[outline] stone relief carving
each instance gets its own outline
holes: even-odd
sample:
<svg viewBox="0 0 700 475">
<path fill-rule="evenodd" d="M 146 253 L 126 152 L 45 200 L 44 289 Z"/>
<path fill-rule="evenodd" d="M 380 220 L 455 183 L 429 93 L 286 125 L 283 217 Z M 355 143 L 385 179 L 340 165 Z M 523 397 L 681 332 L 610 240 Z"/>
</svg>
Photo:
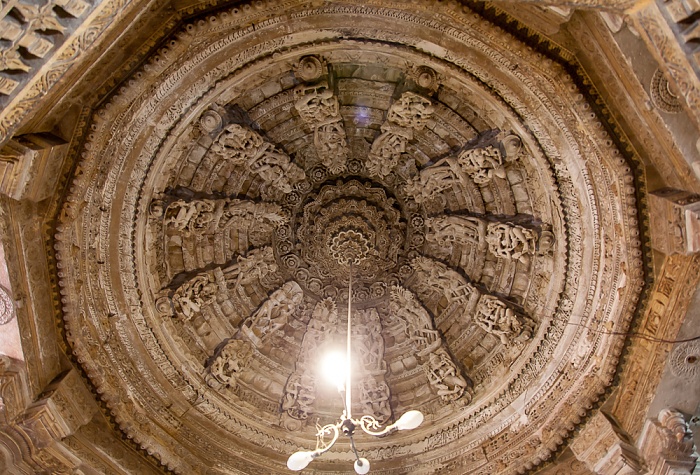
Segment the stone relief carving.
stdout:
<svg viewBox="0 0 700 475">
<path fill-rule="evenodd" d="M 349 152 L 346 135 L 339 111 L 339 102 L 325 82 L 313 85 L 301 85 L 295 91 L 295 108 L 304 122 L 314 130 L 314 145 L 321 161 L 331 173 L 336 174 L 340 173 L 346 169 Z"/>
<path fill-rule="evenodd" d="M 315 368 L 319 355 L 319 347 L 332 341 L 337 333 L 339 323 L 336 305 L 332 299 L 324 299 L 316 304 L 303 337 L 299 354 L 297 358 L 294 371 L 290 376 L 285 386 L 282 404 L 283 415 L 281 423 L 289 430 L 299 430 L 303 425 L 297 421 L 305 421 L 313 411 L 313 406 L 316 396 L 316 387 Z"/>
<path fill-rule="evenodd" d="M 404 192 L 412 197 L 416 202 L 422 204 L 437 199 L 442 192 L 451 189 L 456 182 L 459 182 L 459 176 L 452 167 L 443 165 L 440 161 L 434 165 L 420 170 L 419 174 L 408 181 L 404 186 Z"/>
<path fill-rule="evenodd" d="M 479 291 L 460 274 L 443 263 L 434 260 L 423 256 L 418 256 L 412 260 L 412 267 L 419 273 L 419 277 L 417 281 L 417 286 L 424 290 L 436 291 L 445 296 L 449 303 L 459 303 L 464 305 L 465 309 L 472 308 L 481 295 Z"/>
<path fill-rule="evenodd" d="M 268 299 L 256 310 L 250 318 L 246 320 L 241 328 L 242 334 L 257 346 L 263 345 L 273 337 L 285 326 L 296 311 L 298 306 L 302 303 L 303 297 L 303 292 L 297 283 L 293 281 L 288 281 L 279 289 L 272 293 Z"/>
<path fill-rule="evenodd" d="M 374 416 L 377 421 L 383 425 L 390 421 L 392 414 L 392 410 L 390 404 L 390 392 L 389 387 L 384 380 L 378 381 L 371 377 L 363 379 L 360 383 L 360 402 L 365 412 Z"/>
<path fill-rule="evenodd" d="M 490 252 L 498 257 L 520 261 L 526 264 L 529 263 L 529 256 L 535 253 L 537 242 L 537 237 L 533 230 L 509 223 L 489 223 L 487 230 L 486 241 L 488 244 Z"/>
<path fill-rule="evenodd" d="M 370 153 L 366 162 L 366 167 L 370 174 L 383 178 L 389 175 L 399 163 L 401 154 L 405 152 L 408 142 L 413 139 L 413 130 L 422 130 L 434 112 L 434 107 L 429 99 L 411 92 L 404 92 L 401 96 L 389 109 L 385 123 L 381 127 L 381 133 L 373 142 Z"/>
<path fill-rule="evenodd" d="M 445 247 L 451 247 L 455 244 L 466 246 L 472 246 L 481 247 L 485 245 L 486 241 L 487 224 L 482 218 L 453 215 L 446 215 L 426 218 L 426 225 L 428 230 L 426 233 L 426 240 L 434 242 L 439 245 Z"/>
<path fill-rule="evenodd" d="M 437 390 L 437 394 L 446 402 L 455 401 L 468 391 L 469 386 L 465 378 L 461 376 L 453 361 L 442 347 L 429 355 L 429 363 L 424 367 L 431 385 Z"/>
<path fill-rule="evenodd" d="M 207 370 L 205 377 L 207 384 L 216 389 L 221 389 L 225 387 L 231 388 L 235 388 L 238 379 L 246 369 L 254 352 L 250 342 L 233 339 L 226 343 Z"/>
<path fill-rule="evenodd" d="M 282 209 L 278 204 L 270 203 L 256 203 L 248 200 L 230 199 L 211 200 L 205 199 L 188 201 L 178 200 L 170 204 L 167 208 L 165 214 L 164 224 L 182 232 L 200 234 L 212 234 L 221 232 L 230 227 L 247 228 L 264 223 L 274 226 L 278 226 L 287 222 L 287 217 L 282 213 Z"/>
<path fill-rule="evenodd" d="M 207 272 L 196 276 L 177 289 L 173 295 L 172 300 L 176 314 L 180 316 L 186 321 L 190 320 L 194 315 L 200 313 L 204 306 L 212 304 L 225 285 L 223 282 L 223 275 L 220 269 L 217 269 L 218 272 Z"/>
<path fill-rule="evenodd" d="M 217 138 L 210 151 L 225 160 L 231 161 L 234 165 L 246 167 L 250 172 L 255 174 L 267 185 L 263 190 L 270 198 L 274 197 L 273 190 L 284 194 L 291 194 L 293 185 L 305 179 L 305 172 L 291 161 L 287 155 L 254 131 L 237 124 L 231 124 L 226 126 Z"/>
<path fill-rule="evenodd" d="M 501 178 L 506 178 L 506 174 L 503 165 L 503 159 L 500 151 L 497 147 L 491 146 L 467 150 L 460 153 L 458 157 L 459 164 L 464 172 L 478 185 L 486 185 L 492 180 L 494 176 Z"/>
<path fill-rule="evenodd" d="M 422 366 L 432 388 L 442 401 L 448 403 L 463 398 L 462 402 L 467 403 L 471 401 L 472 393 L 470 385 L 460 373 L 444 347 L 444 343 L 438 331 L 435 330 L 430 316 L 411 291 L 399 286 L 394 286 L 391 291 L 390 305 L 391 319 L 392 325 L 397 323 L 402 327 L 405 334 L 411 342 L 419 362 Z"/>
<path fill-rule="evenodd" d="M 507 345 L 515 343 L 519 343 L 531 338 L 534 330 L 534 324 L 529 318 L 518 315 L 503 302 L 496 297 L 488 295 L 482 295 L 477 305 L 476 312 L 474 318 L 475 322 L 485 331 L 499 338 L 502 344 Z"/>
</svg>

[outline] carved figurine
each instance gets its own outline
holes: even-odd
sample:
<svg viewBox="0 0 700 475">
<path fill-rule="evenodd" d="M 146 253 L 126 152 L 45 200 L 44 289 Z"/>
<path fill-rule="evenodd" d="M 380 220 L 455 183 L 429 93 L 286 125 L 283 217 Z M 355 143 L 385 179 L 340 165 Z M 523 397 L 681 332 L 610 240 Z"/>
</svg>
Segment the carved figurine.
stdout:
<svg viewBox="0 0 700 475">
<path fill-rule="evenodd" d="M 235 388 L 238 379 L 246 368 L 252 355 L 252 348 L 248 342 L 237 340 L 230 340 L 221 350 L 208 369 L 208 372 L 205 378 L 209 386 L 216 388 L 226 387 Z"/>
<path fill-rule="evenodd" d="M 450 247 L 455 243 L 468 246 L 477 246 L 481 247 L 485 242 L 486 232 L 486 222 L 482 219 L 475 217 L 470 217 L 454 215 L 445 216 L 431 217 L 426 220 L 426 224 L 428 228 L 426 235 L 426 239 L 436 243 L 444 247 Z"/>
<path fill-rule="evenodd" d="M 174 294 L 172 298 L 173 306 L 176 314 L 180 316 L 186 321 L 190 320 L 195 314 L 200 313 L 202 307 L 210 304 L 215 300 L 216 296 L 219 292 L 219 286 L 214 277 L 211 273 L 204 273 L 196 276 L 179 287 Z"/>
<path fill-rule="evenodd" d="M 465 394 L 468 384 L 465 378 L 460 375 L 456 367 L 449 356 L 442 347 L 430 355 L 429 363 L 425 366 L 429 380 L 434 387 L 437 388 L 437 394 L 446 402 L 450 402 L 456 400 Z M 469 399 L 471 399 L 469 392 Z"/>
<path fill-rule="evenodd" d="M 480 299 L 477 306 L 475 318 L 476 323 L 485 331 L 498 337 L 503 344 L 507 345 L 513 342 L 521 342 L 531 337 L 534 326 L 530 320 L 524 317 L 519 316 L 503 302 L 494 296 L 487 295 L 483 295 Z"/>
<path fill-rule="evenodd" d="M 471 177 L 474 182 L 478 185 L 483 185 L 487 184 L 492 180 L 494 176 L 501 178 L 506 178 L 506 174 L 500 150 L 492 146 L 487 146 L 483 148 L 478 148 L 462 151 L 458 157 L 459 164 L 464 172 Z"/>
<path fill-rule="evenodd" d="M 265 301 L 245 323 L 241 329 L 244 334 L 257 346 L 264 343 L 268 340 L 287 324 L 288 320 L 294 313 L 298 305 L 301 304 L 303 297 L 303 292 L 297 283 L 293 281 L 288 281 L 281 288 L 277 290 Z"/>
<path fill-rule="evenodd" d="M 507 223 L 492 223 L 488 225 L 486 239 L 489 246 L 489 250 L 496 256 L 509 259 L 518 260 L 526 264 L 529 262 L 528 256 L 535 253 L 536 245 L 536 236 L 534 231 L 520 226 Z"/>
<path fill-rule="evenodd" d="M 367 377 L 361 383 L 360 388 L 361 392 L 360 401 L 365 411 L 374 416 L 380 424 L 384 424 L 391 419 L 392 414 L 392 410 L 389 403 L 390 399 L 390 391 L 388 385 L 383 381 L 378 381 L 371 377 Z"/>
</svg>

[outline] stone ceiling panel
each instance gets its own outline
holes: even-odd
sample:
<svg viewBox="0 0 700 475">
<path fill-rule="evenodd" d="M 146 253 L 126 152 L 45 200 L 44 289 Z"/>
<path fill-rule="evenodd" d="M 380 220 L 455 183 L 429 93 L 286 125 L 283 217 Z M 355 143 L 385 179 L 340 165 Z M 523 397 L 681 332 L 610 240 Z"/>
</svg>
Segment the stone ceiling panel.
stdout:
<svg viewBox="0 0 700 475">
<path fill-rule="evenodd" d="M 449 7 L 438 13 L 418 4 L 407 13 L 399 2 L 349 2 L 316 7 L 292 0 L 274 8 L 257 3 L 188 22 L 97 112 L 57 228 L 56 245 L 68 343 L 122 431 L 175 473 L 285 473 L 284 461 L 295 449 L 314 446 L 313 421 L 330 422 L 341 412 L 340 399 L 317 375 L 316 367 L 324 352 L 344 340 L 349 269 L 341 256 L 362 255 L 354 268 L 356 402 L 352 409 L 391 422 L 408 409 L 421 409 L 427 418 L 419 429 L 376 440 L 358 438 L 358 448 L 380 473 L 434 473 L 521 473 L 551 456 L 612 381 L 624 340 L 601 330 L 626 331 L 642 290 L 642 255 L 633 171 L 563 67 L 527 47 L 465 8 Z M 353 455 L 343 440 L 314 467 L 327 473 L 343 472 Z"/>
</svg>

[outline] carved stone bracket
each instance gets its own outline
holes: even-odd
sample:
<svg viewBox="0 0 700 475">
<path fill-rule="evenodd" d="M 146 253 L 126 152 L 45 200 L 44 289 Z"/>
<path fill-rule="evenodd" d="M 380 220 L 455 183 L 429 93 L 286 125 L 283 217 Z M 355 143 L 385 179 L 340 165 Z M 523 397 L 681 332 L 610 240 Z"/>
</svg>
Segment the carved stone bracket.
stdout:
<svg viewBox="0 0 700 475">
<path fill-rule="evenodd" d="M 649 470 L 649 475 L 690 475 L 693 471 L 696 461 L 693 455 L 693 441 L 683 414 L 672 409 L 667 408 L 660 411 L 657 418 L 647 420 L 637 444 Z"/>
<path fill-rule="evenodd" d="M 318 156 L 331 173 L 336 174 L 343 172 L 346 168 L 349 154 L 346 135 L 339 110 L 339 102 L 326 82 L 316 84 L 298 86 L 294 93 L 295 97 L 295 108 L 304 122 L 314 130 L 314 143 Z M 306 61 L 302 60 L 302 65 L 307 65 L 306 69 L 302 66 L 303 75 L 312 76 L 310 70 L 316 71 L 322 67 L 316 64 L 319 60 L 313 61 L 305 57 Z"/>
<path fill-rule="evenodd" d="M 405 152 L 408 142 L 413 139 L 413 131 L 423 129 L 434 112 L 434 107 L 429 99 L 411 92 L 404 92 L 401 96 L 389 109 L 385 123 L 381 127 L 381 134 L 374 140 L 366 165 L 370 174 L 383 178 L 389 175 L 399 163 L 401 154 Z"/>
<path fill-rule="evenodd" d="M 535 232 L 521 226 L 508 223 L 490 223 L 487 228 L 486 241 L 488 244 L 490 252 L 498 257 L 514 260 L 518 260 L 524 263 L 529 263 L 529 256 L 535 253 L 537 242 L 537 238 Z"/>
<path fill-rule="evenodd" d="M 589 469 L 599 475 L 638 475 L 642 470 L 642 463 L 635 447 L 631 443 L 628 436 L 620 429 L 616 422 L 602 412 L 598 412 L 589 420 L 571 445 L 572 450 L 578 459 L 586 464 Z"/>
<path fill-rule="evenodd" d="M 487 295 L 482 295 L 478 302 L 474 318 L 476 323 L 486 332 L 499 338 L 504 345 L 509 345 L 513 343 L 521 342 L 531 338 L 534 331 L 534 323 L 528 318 L 517 314 L 502 301 L 495 296 Z"/>
</svg>

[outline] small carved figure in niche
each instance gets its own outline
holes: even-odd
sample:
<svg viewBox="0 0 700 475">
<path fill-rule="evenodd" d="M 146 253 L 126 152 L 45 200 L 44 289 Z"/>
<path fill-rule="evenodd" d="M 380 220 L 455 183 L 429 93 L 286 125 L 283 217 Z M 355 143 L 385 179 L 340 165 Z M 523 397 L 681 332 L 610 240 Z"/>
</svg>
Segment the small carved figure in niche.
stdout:
<svg viewBox="0 0 700 475">
<path fill-rule="evenodd" d="M 487 184 L 492 180 L 494 176 L 501 178 L 506 178 L 506 174 L 500 150 L 492 146 L 487 146 L 483 148 L 478 148 L 462 151 L 458 157 L 458 161 L 463 171 L 472 178 L 477 185 L 483 185 Z"/>
<path fill-rule="evenodd" d="M 241 340 L 230 340 L 221 350 L 219 354 L 208 369 L 208 373 L 205 378 L 209 386 L 216 388 L 226 387 L 235 388 L 238 379 L 248 366 L 253 350 L 249 343 Z"/>
<path fill-rule="evenodd" d="M 435 388 L 438 395 L 446 402 L 450 402 L 460 398 L 468 387 L 468 383 L 460 374 L 449 356 L 444 349 L 441 348 L 430 354 L 429 361 L 427 368 L 427 374 L 431 385 Z"/>
<path fill-rule="evenodd" d="M 435 109 L 430 100 L 417 94 L 410 92 L 404 92 L 399 99 L 390 107 L 387 117 L 387 121 L 395 123 L 402 127 L 420 130 L 424 128 L 427 122 L 434 112 Z"/>
<path fill-rule="evenodd" d="M 392 411 L 390 405 L 390 391 L 388 385 L 383 381 L 378 381 L 371 377 L 363 379 L 360 388 L 361 392 L 360 401 L 365 411 L 373 415 L 380 424 L 384 424 L 390 420 L 392 415 Z"/>
<path fill-rule="evenodd" d="M 475 317 L 476 323 L 485 331 L 500 338 L 502 344 L 507 345 L 513 342 L 521 342 L 531 337 L 535 325 L 528 319 L 518 315 L 503 302 L 494 296 L 484 295 L 480 298 L 477 307 Z"/>
<path fill-rule="evenodd" d="M 265 184 L 264 190 L 268 195 L 270 188 L 288 195 L 292 190 L 292 186 L 305 178 L 304 171 L 290 161 L 289 157 L 282 151 L 278 150 L 274 145 L 266 141 L 254 131 L 237 124 L 231 124 L 226 126 L 211 148 L 211 152 L 239 166 L 245 166 L 263 180 Z"/>
<path fill-rule="evenodd" d="M 507 223 L 492 223 L 488 225 L 486 240 L 489 246 L 489 250 L 498 257 L 510 259 L 518 260 L 526 264 L 529 263 L 529 255 L 534 254 L 536 246 L 536 236 L 534 231 L 520 226 Z"/>
<path fill-rule="evenodd" d="M 182 316 L 185 321 L 189 321 L 194 315 L 200 313 L 202 307 L 211 304 L 215 299 L 220 290 L 219 286 L 214 277 L 211 273 L 204 273 L 196 276 L 178 288 L 172 298 L 173 306 L 176 314 Z"/>
<path fill-rule="evenodd" d="M 484 220 L 476 217 L 470 217 L 454 215 L 446 216 L 431 217 L 426 220 L 426 224 L 429 230 L 426 234 L 426 239 L 442 246 L 450 247 L 455 243 L 471 246 L 477 246 L 481 247 L 485 241 L 486 233 L 486 224 Z"/>
<path fill-rule="evenodd" d="M 390 303 L 390 310 L 394 315 L 405 322 L 406 326 L 407 335 L 415 344 L 419 352 L 423 351 L 441 342 L 440 334 L 433 327 L 431 318 L 427 312 L 417 300 L 411 291 L 399 286 L 393 286 L 392 289 Z"/>
<path fill-rule="evenodd" d="M 274 292 L 256 311 L 244 324 L 241 329 L 246 336 L 257 346 L 264 343 L 286 325 L 289 319 L 294 313 L 303 300 L 303 292 L 297 283 L 293 281 L 288 281 L 279 289 Z"/>
<path fill-rule="evenodd" d="M 189 202 L 182 200 L 177 200 L 169 205 L 165 213 L 164 225 L 171 226 L 177 230 L 187 233 L 203 233 L 208 229 L 215 218 L 214 213 L 216 206 L 215 200 L 194 200 Z"/>
<path fill-rule="evenodd" d="M 473 295 L 478 294 L 478 290 L 474 286 L 467 282 L 465 278 L 457 272 L 449 268 L 445 264 L 423 256 L 418 256 L 411 261 L 414 269 L 421 272 L 421 285 L 425 288 L 438 292 L 446 297 L 449 303 L 457 301 L 469 301 Z"/>
</svg>

